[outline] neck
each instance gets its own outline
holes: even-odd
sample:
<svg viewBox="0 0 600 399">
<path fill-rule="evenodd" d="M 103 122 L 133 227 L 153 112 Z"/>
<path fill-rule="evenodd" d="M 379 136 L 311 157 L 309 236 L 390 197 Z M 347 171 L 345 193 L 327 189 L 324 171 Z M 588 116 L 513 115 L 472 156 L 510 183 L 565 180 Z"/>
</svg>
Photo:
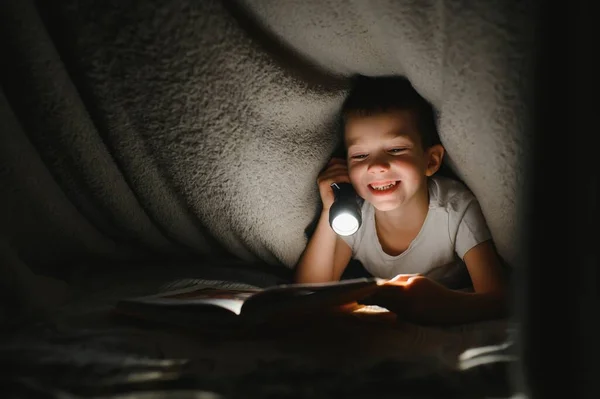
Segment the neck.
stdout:
<svg viewBox="0 0 600 399">
<path fill-rule="evenodd" d="M 429 194 L 427 185 L 425 185 L 420 192 L 412 198 L 410 202 L 406 203 L 395 209 L 388 211 L 381 211 L 375 208 L 375 217 L 379 228 L 389 232 L 400 232 L 409 230 L 420 229 L 426 217 L 429 210 Z"/>
</svg>

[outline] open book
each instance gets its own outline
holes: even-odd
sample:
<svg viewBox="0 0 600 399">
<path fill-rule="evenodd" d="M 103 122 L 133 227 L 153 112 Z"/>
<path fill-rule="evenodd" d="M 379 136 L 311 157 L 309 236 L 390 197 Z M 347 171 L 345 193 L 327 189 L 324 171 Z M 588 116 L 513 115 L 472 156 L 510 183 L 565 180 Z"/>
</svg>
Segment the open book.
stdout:
<svg viewBox="0 0 600 399">
<path fill-rule="evenodd" d="M 310 314 L 322 314 L 350 308 L 360 308 L 359 301 L 376 292 L 379 287 L 391 281 L 377 278 L 360 278 L 326 283 L 296 284 L 279 285 L 263 289 L 230 289 L 203 287 L 193 287 L 141 297 L 119 300 L 114 309 L 115 313 L 142 319 L 186 326 L 203 325 L 210 323 L 222 324 L 251 323 L 260 323 L 279 318 L 287 318 Z"/>
</svg>

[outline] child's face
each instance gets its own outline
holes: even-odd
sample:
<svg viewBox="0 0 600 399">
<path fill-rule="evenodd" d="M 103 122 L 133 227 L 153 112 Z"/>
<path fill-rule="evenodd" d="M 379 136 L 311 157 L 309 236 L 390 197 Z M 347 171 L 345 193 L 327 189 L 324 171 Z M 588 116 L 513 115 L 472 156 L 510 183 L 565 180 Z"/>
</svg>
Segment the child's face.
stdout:
<svg viewBox="0 0 600 399">
<path fill-rule="evenodd" d="M 413 198 L 428 198 L 418 194 L 427 189 L 427 177 L 436 172 L 442 159 L 432 159 L 436 150 L 444 151 L 439 145 L 427 150 L 423 149 L 413 114 L 404 110 L 368 116 L 353 116 L 347 121 L 345 129 L 345 139 L 348 156 L 348 169 L 351 182 L 359 195 L 381 211 L 393 210 Z"/>
</svg>

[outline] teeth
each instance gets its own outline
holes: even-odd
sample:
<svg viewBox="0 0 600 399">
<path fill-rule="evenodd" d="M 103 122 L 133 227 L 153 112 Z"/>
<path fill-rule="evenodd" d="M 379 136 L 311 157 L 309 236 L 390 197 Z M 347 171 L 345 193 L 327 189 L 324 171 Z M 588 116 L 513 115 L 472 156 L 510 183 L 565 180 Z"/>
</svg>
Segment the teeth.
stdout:
<svg viewBox="0 0 600 399">
<path fill-rule="evenodd" d="M 388 185 L 383 186 L 379 186 L 375 187 L 376 186 L 371 185 L 372 188 L 379 191 L 384 191 L 394 186 L 395 186 L 396 182 L 394 182 Z"/>
</svg>

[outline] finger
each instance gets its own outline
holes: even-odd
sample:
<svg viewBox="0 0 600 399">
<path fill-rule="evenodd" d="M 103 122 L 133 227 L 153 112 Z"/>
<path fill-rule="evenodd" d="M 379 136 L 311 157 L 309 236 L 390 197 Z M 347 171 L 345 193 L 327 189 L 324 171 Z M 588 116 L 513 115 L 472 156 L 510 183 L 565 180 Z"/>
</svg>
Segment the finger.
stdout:
<svg viewBox="0 0 600 399">
<path fill-rule="evenodd" d="M 341 164 L 335 163 L 337 164 L 332 164 L 325 169 L 324 170 L 324 171 L 337 170 L 348 170 L 348 168 L 346 164 Z"/>
<path fill-rule="evenodd" d="M 413 276 L 409 278 L 408 279 L 406 282 L 408 284 L 410 284 L 419 279 L 420 276 Z"/>
<path fill-rule="evenodd" d="M 326 182 L 330 184 L 334 182 L 349 182 L 350 180 L 349 175 L 344 171 L 330 171 L 332 172 L 325 173 L 320 176 L 319 175 L 318 181 L 322 182 Z"/>
<path fill-rule="evenodd" d="M 347 162 L 345 158 L 336 157 L 329 159 L 328 165 L 337 164 L 341 163 L 346 164 Z"/>
<path fill-rule="evenodd" d="M 382 286 L 376 293 L 372 295 L 372 298 L 377 301 L 392 301 L 392 302 L 400 300 L 403 295 L 404 287 L 399 285 L 393 286 L 387 285 L 389 286 Z"/>
<path fill-rule="evenodd" d="M 331 170 L 322 174 L 323 179 L 324 178 L 331 179 L 335 179 L 339 177 L 345 177 L 349 178 L 349 173 L 345 170 Z"/>
<path fill-rule="evenodd" d="M 350 179 L 349 176 L 341 174 L 337 174 L 339 175 L 334 175 L 325 179 L 321 181 L 330 186 L 334 183 L 350 183 Z"/>
<path fill-rule="evenodd" d="M 420 274 L 417 273 L 413 274 L 399 274 L 389 280 L 389 283 L 406 283 L 410 280 L 419 275 Z"/>
<path fill-rule="evenodd" d="M 320 171 L 319 176 L 323 176 L 324 175 L 334 173 L 342 173 L 346 174 L 348 173 L 348 169 L 346 165 L 339 164 L 335 164 L 330 166 L 329 166 Z"/>
<path fill-rule="evenodd" d="M 339 169 L 335 170 L 330 170 L 324 173 L 323 173 L 322 177 L 324 177 L 328 179 L 335 179 L 339 177 L 342 177 L 349 178 L 349 175 L 347 170 L 342 169 Z"/>
</svg>

